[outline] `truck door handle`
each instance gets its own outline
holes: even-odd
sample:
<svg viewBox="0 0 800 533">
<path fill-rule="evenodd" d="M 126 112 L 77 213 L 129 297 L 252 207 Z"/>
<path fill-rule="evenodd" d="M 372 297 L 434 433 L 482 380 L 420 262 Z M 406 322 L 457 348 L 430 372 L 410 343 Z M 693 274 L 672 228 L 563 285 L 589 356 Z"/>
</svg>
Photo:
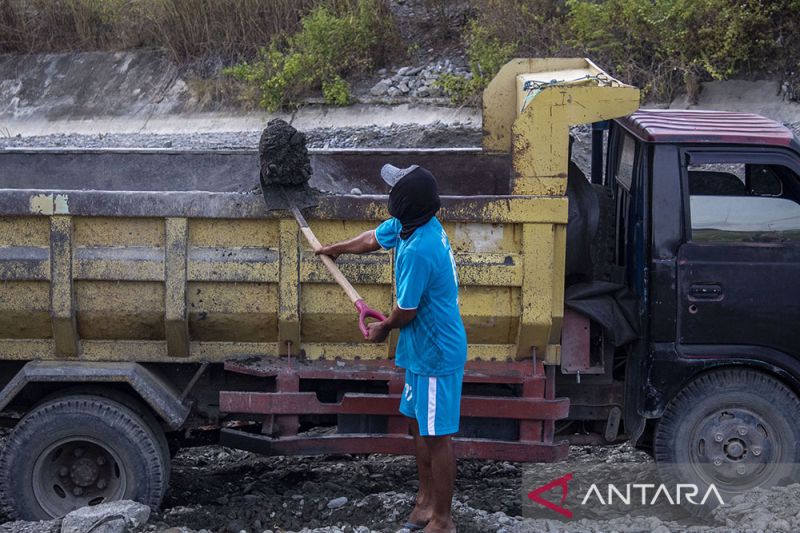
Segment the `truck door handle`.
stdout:
<svg viewBox="0 0 800 533">
<path fill-rule="evenodd" d="M 723 290 L 721 284 L 709 283 L 705 283 L 701 284 L 692 284 L 689 289 L 689 300 L 720 300 L 723 296 Z"/>
</svg>

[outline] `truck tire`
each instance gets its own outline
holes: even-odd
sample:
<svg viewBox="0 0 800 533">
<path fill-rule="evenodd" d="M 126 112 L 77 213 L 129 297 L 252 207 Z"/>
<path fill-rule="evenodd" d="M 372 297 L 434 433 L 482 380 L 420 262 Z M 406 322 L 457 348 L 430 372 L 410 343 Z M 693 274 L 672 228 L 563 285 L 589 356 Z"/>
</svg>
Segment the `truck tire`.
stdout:
<svg viewBox="0 0 800 533">
<path fill-rule="evenodd" d="M 130 408 L 144 421 L 154 434 L 161 450 L 161 456 L 164 460 L 163 468 L 165 473 L 165 478 L 163 486 L 163 493 L 168 487 L 171 470 L 171 459 L 173 454 L 168 442 L 163 428 L 149 408 L 139 399 L 125 391 L 121 391 L 107 386 L 99 385 L 82 385 L 61 390 L 45 398 L 42 403 L 69 396 L 82 395 L 88 395 L 106 398 Z"/>
<path fill-rule="evenodd" d="M 17 519 L 39 520 L 62 516 L 75 508 L 122 499 L 132 499 L 155 508 L 160 504 L 167 478 L 163 448 L 153 430 L 143 418 L 130 408 L 109 398 L 91 395 L 74 395 L 54 399 L 41 404 L 28 413 L 14 428 L 0 457 L 0 499 Z"/>
<path fill-rule="evenodd" d="M 757 486 L 768 487 L 797 481 L 800 461 L 800 426 L 797 421 L 800 403 L 796 395 L 778 380 L 752 369 L 726 369 L 708 373 L 696 378 L 671 400 L 657 426 L 654 439 L 654 454 L 662 481 L 672 490 L 676 483 L 692 483 L 698 485 L 700 501 L 712 482 L 725 502 L 735 495 Z M 687 509 L 697 515 L 705 513 L 720 503 L 712 495 L 704 506 L 687 505 Z"/>
</svg>

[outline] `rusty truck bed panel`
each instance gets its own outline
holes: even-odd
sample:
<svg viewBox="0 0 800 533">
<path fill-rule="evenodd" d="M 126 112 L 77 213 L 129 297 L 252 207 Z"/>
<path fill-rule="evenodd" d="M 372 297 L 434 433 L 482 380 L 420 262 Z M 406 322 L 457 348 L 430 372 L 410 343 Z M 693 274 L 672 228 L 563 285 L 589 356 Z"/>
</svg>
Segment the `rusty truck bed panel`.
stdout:
<svg viewBox="0 0 800 533">
<path fill-rule="evenodd" d="M 272 356 L 303 351 L 308 358 L 383 359 L 393 353 L 396 335 L 378 346 L 362 342 L 350 304 L 300 236 L 296 224 L 284 213 L 267 212 L 260 195 L 247 192 L 257 185 L 258 156 L 252 152 L 72 151 L 23 151 L 0 152 L 0 292 L 0 357 L 12 359 L 54 359 L 69 357 L 92 360 L 175 361 L 219 361 L 238 356 Z M 462 311 L 469 335 L 471 359 L 508 360 L 530 357 L 533 345 L 544 355 L 557 339 L 562 304 L 560 291 L 554 291 L 562 278 L 566 198 L 508 196 L 508 157 L 469 151 L 345 151 L 314 154 L 320 180 L 334 176 L 341 187 L 357 186 L 366 192 L 383 189 L 378 170 L 384 161 L 406 164 L 415 161 L 435 170 L 447 189 L 440 215 L 452 242 L 460 273 Z M 328 194 L 306 215 L 321 242 L 338 240 L 373 227 L 388 217 L 385 195 Z M 340 268 L 372 306 L 388 312 L 392 304 L 393 265 L 387 252 L 340 258 Z"/>
<path fill-rule="evenodd" d="M 61 150 L 8 150 L 0 152 L 0 307 L 0 357 L 11 359 L 60 359 L 156 361 L 219 361 L 238 356 L 275 356 L 304 353 L 308 359 L 383 359 L 393 354 L 396 332 L 382 345 L 365 344 L 359 335 L 352 307 L 307 246 L 287 213 L 267 213 L 257 190 L 259 161 L 255 151 Z M 437 174 L 444 197 L 440 216 L 453 244 L 461 282 L 461 308 L 468 334 L 470 360 L 528 360 L 533 353 L 552 365 L 559 361 L 563 298 L 567 211 L 566 188 L 569 126 L 627 115 L 638 107 L 639 90 L 620 83 L 584 57 L 549 59 L 515 59 L 506 64 L 488 86 L 483 97 L 484 149 L 327 151 L 312 154 L 313 184 L 331 192 L 306 216 L 321 242 L 340 240 L 373 227 L 386 217 L 386 187 L 378 177 L 381 164 L 421 164 Z M 341 258 L 342 271 L 372 306 L 386 312 L 393 303 L 393 265 L 388 253 Z M 364 195 L 347 195 L 355 187 Z"/>
</svg>

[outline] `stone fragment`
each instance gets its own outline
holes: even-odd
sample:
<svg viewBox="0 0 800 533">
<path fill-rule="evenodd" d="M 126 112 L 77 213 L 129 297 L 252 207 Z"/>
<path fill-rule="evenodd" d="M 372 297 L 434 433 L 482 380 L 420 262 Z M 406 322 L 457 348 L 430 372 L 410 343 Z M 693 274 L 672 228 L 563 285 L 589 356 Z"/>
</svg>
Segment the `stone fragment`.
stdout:
<svg viewBox="0 0 800 533">
<path fill-rule="evenodd" d="M 338 497 L 329 501 L 327 505 L 328 509 L 337 509 L 343 507 L 348 501 L 347 497 L 341 496 L 343 497 Z"/>
<path fill-rule="evenodd" d="M 391 81 L 387 79 L 383 79 L 374 85 L 370 90 L 370 94 L 374 96 L 382 96 L 388 91 L 391 86 Z"/>
<path fill-rule="evenodd" d="M 122 533 L 129 529 L 137 528 L 147 523 L 151 511 L 149 507 L 140 503 L 129 500 L 122 500 L 80 508 L 67 514 L 64 518 L 61 525 L 61 533 L 86 533 L 90 531 L 94 533 Z"/>
</svg>

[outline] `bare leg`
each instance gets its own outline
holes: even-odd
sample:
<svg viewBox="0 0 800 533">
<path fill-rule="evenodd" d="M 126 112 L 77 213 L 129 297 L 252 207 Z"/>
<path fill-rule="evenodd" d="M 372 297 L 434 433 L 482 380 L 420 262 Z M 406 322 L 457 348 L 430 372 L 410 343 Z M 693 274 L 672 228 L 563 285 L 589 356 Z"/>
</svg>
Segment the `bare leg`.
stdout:
<svg viewBox="0 0 800 533">
<path fill-rule="evenodd" d="M 454 483 L 456 471 L 456 466 L 451 439 L 450 435 L 434 437 L 419 437 L 424 441 L 429 453 L 431 469 L 431 484 L 433 500 L 433 514 L 429 523 L 423 530 L 427 533 L 455 533 L 456 529 L 451 514 L 452 500 Z"/>
<path fill-rule="evenodd" d="M 409 516 L 408 521 L 414 524 L 421 525 L 425 525 L 430 521 L 433 514 L 433 505 L 431 479 L 431 458 L 428 447 L 419 433 L 418 422 L 414 419 L 410 418 L 408 419 L 412 435 L 414 439 L 416 451 L 416 460 L 418 469 L 419 487 L 414 508 Z"/>
</svg>

